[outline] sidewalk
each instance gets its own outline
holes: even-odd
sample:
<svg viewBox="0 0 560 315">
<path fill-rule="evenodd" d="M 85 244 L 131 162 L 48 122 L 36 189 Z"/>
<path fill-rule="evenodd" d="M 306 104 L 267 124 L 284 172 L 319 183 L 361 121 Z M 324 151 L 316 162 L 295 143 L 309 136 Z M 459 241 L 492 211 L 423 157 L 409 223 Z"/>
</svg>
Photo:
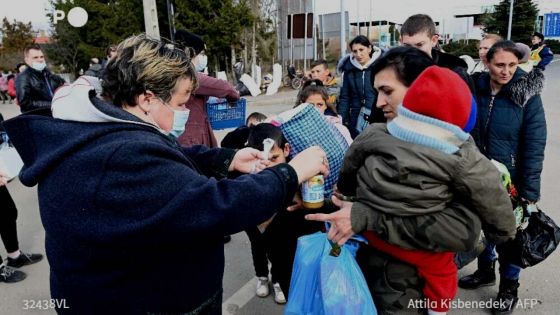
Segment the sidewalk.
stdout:
<svg viewBox="0 0 560 315">
<path fill-rule="evenodd" d="M 261 94 L 255 97 L 251 96 L 242 96 L 246 99 L 249 106 L 279 105 L 290 105 L 295 104 L 296 98 L 299 90 L 295 90 L 288 88 L 282 88 L 279 92 L 273 95 L 269 95 Z"/>
</svg>

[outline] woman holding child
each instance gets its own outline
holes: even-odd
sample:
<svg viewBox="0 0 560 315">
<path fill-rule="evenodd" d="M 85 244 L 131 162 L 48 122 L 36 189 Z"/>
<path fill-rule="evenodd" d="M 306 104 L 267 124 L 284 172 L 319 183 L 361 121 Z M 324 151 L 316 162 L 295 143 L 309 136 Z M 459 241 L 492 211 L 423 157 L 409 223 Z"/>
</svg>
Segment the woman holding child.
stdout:
<svg viewBox="0 0 560 315">
<path fill-rule="evenodd" d="M 515 225 L 509 199 L 496 168 L 480 154 L 468 132 L 474 127 L 476 119 L 476 106 L 466 84 L 453 72 L 432 65 L 432 60 L 416 48 L 394 48 L 372 66 L 373 81 L 378 94 L 377 107 L 382 109 L 388 124 L 373 124 L 357 137 L 347 153 L 338 184 L 339 191 L 348 196 L 355 196 L 354 202 L 342 202 L 342 210 L 329 215 L 308 215 L 308 219 L 326 220 L 334 223 L 328 237 L 342 245 L 352 234 L 364 232 L 375 251 L 363 256 L 364 249 L 357 256 L 378 307 L 387 310 L 407 307 L 409 299 L 418 298 L 410 288 L 421 288 L 416 272 L 424 280 L 423 293 L 430 303 L 426 308 L 432 313 L 445 312 L 457 289 L 456 267 L 453 261 L 453 252 L 469 250 L 476 244 L 480 231 L 480 220 L 484 223 L 486 236 L 499 244 L 510 239 L 515 235 Z M 443 84 L 450 84 L 454 88 L 446 90 L 438 88 Z"/>
</svg>

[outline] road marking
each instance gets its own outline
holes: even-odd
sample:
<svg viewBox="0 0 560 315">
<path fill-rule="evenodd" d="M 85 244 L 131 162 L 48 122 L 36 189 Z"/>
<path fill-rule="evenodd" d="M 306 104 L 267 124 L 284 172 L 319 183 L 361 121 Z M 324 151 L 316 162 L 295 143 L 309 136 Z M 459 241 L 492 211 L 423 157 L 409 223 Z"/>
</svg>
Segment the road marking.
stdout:
<svg viewBox="0 0 560 315">
<path fill-rule="evenodd" d="M 233 315 L 253 298 L 255 297 L 255 290 L 258 278 L 254 277 L 249 281 L 222 304 L 222 315 Z"/>
</svg>

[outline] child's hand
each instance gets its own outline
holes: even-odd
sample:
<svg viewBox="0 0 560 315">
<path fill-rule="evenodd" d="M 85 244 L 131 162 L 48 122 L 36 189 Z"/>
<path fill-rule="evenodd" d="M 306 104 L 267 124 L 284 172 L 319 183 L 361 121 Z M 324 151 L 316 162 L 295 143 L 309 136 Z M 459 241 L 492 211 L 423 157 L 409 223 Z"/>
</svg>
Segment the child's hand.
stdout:
<svg viewBox="0 0 560 315">
<path fill-rule="evenodd" d="M 268 226 L 269 226 L 272 221 L 274 217 L 274 216 L 272 217 L 266 221 L 258 225 L 257 227 L 261 233 L 265 233 L 264 232 Z"/>
<path fill-rule="evenodd" d="M 8 181 L 8 177 L 4 172 L 0 171 L 0 187 L 3 186 L 7 185 Z"/>
<path fill-rule="evenodd" d="M 293 202 L 295 202 L 296 203 L 292 205 L 287 208 L 287 211 L 294 211 L 302 208 L 303 206 L 303 201 L 301 197 L 299 192 L 297 192 L 294 197 Z"/>
</svg>

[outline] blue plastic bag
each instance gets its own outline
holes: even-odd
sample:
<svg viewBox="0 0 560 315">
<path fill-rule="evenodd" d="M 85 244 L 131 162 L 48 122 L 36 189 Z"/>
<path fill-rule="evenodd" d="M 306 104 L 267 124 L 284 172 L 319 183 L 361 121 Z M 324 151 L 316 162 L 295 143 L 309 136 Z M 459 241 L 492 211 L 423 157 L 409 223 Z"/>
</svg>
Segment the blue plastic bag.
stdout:
<svg viewBox="0 0 560 315">
<path fill-rule="evenodd" d="M 325 250 L 329 250 L 330 246 L 326 240 L 324 233 L 316 233 L 298 238 L 297 248 L 293 267 L 287 306 L 285 309 L 285 315 L 319 315 L 324 314 L 323 310 L 321 297 L 319 289 L 320 261 Z"/>
<path fill-rule="evenodd" d="M 346 245 L 341 247 L 339 257 L 330 256 L 332 247 L 325 233 L 317 233 L 299 237 L 290 286 L 290 291 L 287 305 L 285 311 L 285 315 L 325 315 L 346 314 L 377 315 L 373 301 L 364 277 L 353 256 L 359 245 L 359 241 L 351 240 Z"/>
<path fill-rule="evenodd" d="M 345 244 L 342 248 L 340 255 L 336 257 L 329 255 L 322 256 L 320 270 L 320 290 L 322 298 L 322 304 L 325 315 L 344 314 L 377 315 L 377 313 L 368 286 L 362 273 L 351 252 L 347 249 Z"/>
</svg>

